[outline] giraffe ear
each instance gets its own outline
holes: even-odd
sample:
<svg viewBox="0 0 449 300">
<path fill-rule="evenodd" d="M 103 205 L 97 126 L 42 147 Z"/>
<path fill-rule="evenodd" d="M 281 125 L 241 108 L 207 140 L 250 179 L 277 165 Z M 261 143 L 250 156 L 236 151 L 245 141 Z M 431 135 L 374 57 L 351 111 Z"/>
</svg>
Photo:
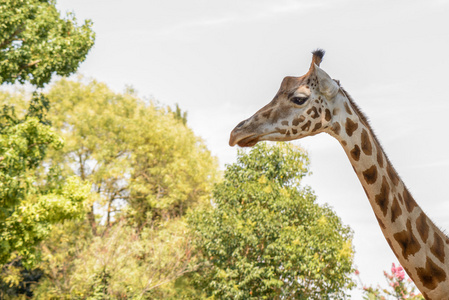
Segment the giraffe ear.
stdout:
<svg viewBox="0 0 449 300">
<path fill-rule="evenodd" d="M 318 79 L 318 86 L 321 93 L 325 95 L 328 100 L 332 99 L 337 95 L 339 88 L 338 84 L 324 71 L 318 66 L 315 63 L 314 68 L 314 72 Z"/>
</svg>

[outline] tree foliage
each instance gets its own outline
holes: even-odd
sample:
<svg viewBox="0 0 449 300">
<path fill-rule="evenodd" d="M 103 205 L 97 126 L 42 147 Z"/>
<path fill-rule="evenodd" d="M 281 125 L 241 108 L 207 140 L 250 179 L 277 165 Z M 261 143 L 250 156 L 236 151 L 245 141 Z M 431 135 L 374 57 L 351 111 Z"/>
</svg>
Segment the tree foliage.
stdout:
<svg viewBox="0 0 449 300">
<path fill-rule="evenodd" d="M 66 147 L 61 151 L 52 152 L 49 156 L 49 164 L 60 167 L 68 175 L 75 175 L 92 183 L 92 187 L 97 196 L 96 202 L 92 204 L 91 212 L 95 206 L 106 215 L 106 224 L 110 223 L 114 214 L 120 213 L 125 205 L 127 217 L 139 226 L 157 219 L 166 219 L 181 216 L 193 205 L 207 200 L 217 176 L 216 161 L 199 138 L 177 117 L 168 110 L 162 108 L 149 101 L 142 100 L 131 91 L 120 94 L 114 93 L 104 84 L 92 80 L 86 83 L 62 80 L 53 85 L 47 96 L 53 104 L 49 117 L 57 131 L 66 140 Z M 93 229 L 96 225 L 91 217 Z"/>
<path fill-rule="evenodd" d="M 101 235 L 95 236 L 91 235 L 87 223 L 73 222 L 58 226 L 50 238 L 42 244 L 43 260 L 40 266 L 44 273 L 44 277 L 34 292 L 36 299 L 166 299 L 170 292 L 168 286 L 182 275 L 194 271 L 197 267 L 197 259 L 193 254 L 190 236 L 182 220 L 178 219 L 163 223 L 156 227 L 150 226 L 138 230 L 123 219 Z M 74 234 L 69 235 L 67 231 Z"/>
<path fill-rule="evenodd" d="M 65 182 L 52 182 L 58 177 L 56 169 L 49 169 L 46 176 L 38 176 L 37 171 L 49 149 L 60 150 L 64 142 L 52 129 L 46 116 L 49 106 L 48 100 L 39 92 L 34 92 L 26 106 L 14 106 L 13 103 L 23 103 L 25 99 L 16 99 L 17 96 L 29 98 L 24 95 L 4 93 L 0 95 L 0 264 L 0 286 L 9 286 L 8 290 L 18 285 L 23 276 L 34 277 L 22 267 L 29 268 L 38 261 L 39 252 L 36 246 L 46 238 L 55 224 L 68 220 L 82 218 L 85 212 L 84 203 L 89 194 L 89 187 L 75 177 L 66 178 Z M 68 75 L 74 72 L 85 58 L 94 41 L 94 35 L 91 29 L 91 22 L 87 20 L 83 26 L 77 26 L 74 15 L 70 14 L 63 20 L 56 10 L 54 0 L 5 0 L 0 2 L 0 84 L 28 82 L 38 88 L 49 82 L 54 74 Z M 0 291 L 0 298 L 6 297 L 3 287 Z"/>
<path fill-rule="evenodd" d="M 105 85 L 92 80 L 82 82 L 62 79 L 51 86 L 44 98 L 51 102 L 51 110 L 39 110 L 47 123 L 51 122 L 54 129 L 47 128 L 60 142 L 64 140 L 64 146 L 45 148 L 46 153 L 41 155 L 31 171 L 33 178 L 30 183 L 38 188 L 40 194 L 53 195 L 75 179 L 85 184 L 71 192 L 75 198 L 77 191 L 83 190 L 88 192 L 82 200 L 71 204 L 79 203 L 78 212 L 88 212 L 86 220 L 80 213 L 78 219 L 58 225 L 46 228 L 45 233 L 38 237 L 48 237 L 39 250 L 44 260 L 38 265 L 43 277 L 35 288 L 35 297 L 52 298 L 70 298 L 71 294 L 83 297 L 135 297 L 148 298 L 161 297 L 166 298 L 178 293 L 174 285 L 179 277 L 196 269 L 188 234 L 181 218 L 187 210 L 207 201 L 218 174 L 215 160 L 202 142 L 186 125 L 186 115 L 178 107 L 175 112 L 139 98 L 130 88 L 124 93 L 114 93 Z M 27 114 L 30 101 L 21 92 L 2 96 L 5 102 L 14 104 L 18 111 Z M 11 268 L 5 268 L 0 283 L 20 285 L 20 272 L 24 270 L 11 263 Z M 69 217 L 58 210 L 50 208 L 62 217 Z M 25 233 L 11 232 L 11 236 L 20 236 Z M 40 218 L 46 215 L 39 211 Z"/>
<path fill-rule="evenodd" d="M 94 35 L 91 21 L 86 20 L 83 25 L 78 26 L 74 14 L 68 14 L 64 20 L 56 9 L 54 0 L 2 0 L 0 7 L 0 84 L 4 83 L 27 82 L 40 87 L 49 82 L 54 73 L 65 77 L 76 71 L 79 65 L 83 61 L 94 42 Z"/>
<path fill-rule="evenodd" d="M 4 105 L 0 118 L 0 260 L 0 264 L 4 264 L 16 257 L 22 258 L 25 265 L 31 265 L 36 259 L 35 246 L 47 236 L 52 225 L 66 219 L 79 218 L 84 212 L 83 204 L 89 192 L 85 185 L 75 178 L 68 178 L 65 184 L 57 185 L 52 190 L 42 189 L 37 183 L 36 169 L 42 161 L 49 148 L 60 149 L 62 145 L 62 140 L 50 127 L 46 118 L 46 110 L 48 106 L 45 98 L 34 93 L 28 109 L 21 114 L 16 114 L 15 109 L 11 106 Z M 12 95 L 3 95 L 3 100 L 12 100 Z"/>
<path fill-rule="evenodd" d="M 221 299 L 340 299 L 344 297 L 346 289 L 354 285 L 350 277 L 352 270 L 352 233 L 327 206 L 320 206 L 315 203 L 315 197 L 310 189 L 299 186 L 300 181 L 308 172 L 308 159 L 303 151 L 288 144 L 259 144 L 248 153 L 240 151 L 237 162 L 226 168 L 224 182 L 217 185 L 214 191 L 213 208 L 197 211 L 191 216 L 190 223 L 197 236 L 197 246 L 207 263 L 196 278 L 199 287 L 205 290 L 209 296 Z"/>
</svg>

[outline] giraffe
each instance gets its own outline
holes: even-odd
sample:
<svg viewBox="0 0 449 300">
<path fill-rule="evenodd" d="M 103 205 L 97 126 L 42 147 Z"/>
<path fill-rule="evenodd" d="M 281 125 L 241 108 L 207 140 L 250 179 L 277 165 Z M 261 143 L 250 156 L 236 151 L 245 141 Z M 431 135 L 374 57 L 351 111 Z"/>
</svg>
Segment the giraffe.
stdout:
<svg viewBox="0 0 449 300">
<path fill-rule="evenodd" d="M 251 117 L 239 123 L 231 132 L 229 144 L 233 146 L 250 147 L 263 140 L 274 141 L 289 141 L 326 132 L 338 140 L 347 155 L 352 166 L 365 191 L 382 232 L 390 247 L 403 267 L 426 299 L 449 299 L 449 239 L 429 218 L 417 204 L 386 155 L 365 116 L 337 80 L 333 80 L 320 66 L 325 50 L 318 49 L 313 52 L 312 62 L 307 73 L 300 77 L 284 77 L 279 90 L 272 101 L 258 111 Z"/>
</svg>

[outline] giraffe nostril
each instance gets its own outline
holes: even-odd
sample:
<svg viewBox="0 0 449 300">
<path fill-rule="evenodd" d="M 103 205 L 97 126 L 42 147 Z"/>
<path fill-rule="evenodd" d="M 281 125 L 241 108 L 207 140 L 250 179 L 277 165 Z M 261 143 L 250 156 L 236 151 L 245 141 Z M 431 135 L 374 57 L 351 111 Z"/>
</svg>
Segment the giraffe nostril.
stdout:
<svg viewBox="0 0 449 300">
<path fill-rule="evenodd" d="M 245 120 L 241 122 L 236 126 L 236 128 L 240 128 L 241 127 L 245 124 L 246 120 Z"/>
</svg>

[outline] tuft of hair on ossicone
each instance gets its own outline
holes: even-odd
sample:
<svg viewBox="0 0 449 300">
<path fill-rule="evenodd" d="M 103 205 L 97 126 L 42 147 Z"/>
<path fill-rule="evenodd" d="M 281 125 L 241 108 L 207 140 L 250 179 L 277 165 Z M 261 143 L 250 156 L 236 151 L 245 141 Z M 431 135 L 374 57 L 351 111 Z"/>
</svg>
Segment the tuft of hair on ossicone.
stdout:
<svg viewBox="0 0 449 300">
<path fill-rule="evenodd" d="M 318 66 L 320 66 L 320 64 L 324 56 L 325 52 L 323 49 L 318 48 L 311 53 L 313 54 L 312 61 L 312 65 L 315 64 Z"/>
</svg>

